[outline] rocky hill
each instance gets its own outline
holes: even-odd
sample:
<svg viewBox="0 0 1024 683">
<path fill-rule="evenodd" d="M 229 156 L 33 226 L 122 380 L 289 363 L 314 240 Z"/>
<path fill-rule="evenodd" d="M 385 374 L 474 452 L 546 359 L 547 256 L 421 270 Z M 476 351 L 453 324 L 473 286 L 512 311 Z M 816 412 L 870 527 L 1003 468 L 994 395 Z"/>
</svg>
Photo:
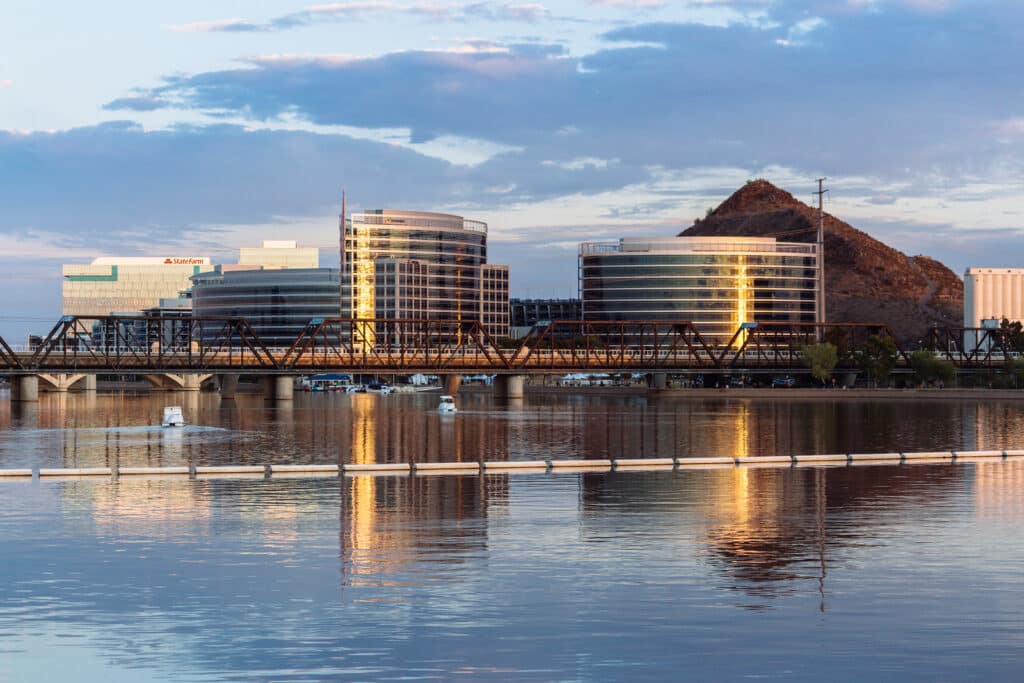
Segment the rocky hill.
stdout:
<svg viewBox="0 0 1024 683">
<path fill-rule="evenodd" d="M 934 325 L 955 326 L 962 324 L 963 283 L 955 273 L 939 262 L 926 256 L 907 256 L 833 216 L 825 214 L 826 315 L 829 322 L 876 322 L 888 324 L 899 339 L 907 341 L 919 339 Z M 801 202 L 764 179 L 749 182 L 706 216 L 679 234 L 683 236 L 777 236 L 781 241 L 815 242 L 818 217 L 817 209 Z"/>
</svg>

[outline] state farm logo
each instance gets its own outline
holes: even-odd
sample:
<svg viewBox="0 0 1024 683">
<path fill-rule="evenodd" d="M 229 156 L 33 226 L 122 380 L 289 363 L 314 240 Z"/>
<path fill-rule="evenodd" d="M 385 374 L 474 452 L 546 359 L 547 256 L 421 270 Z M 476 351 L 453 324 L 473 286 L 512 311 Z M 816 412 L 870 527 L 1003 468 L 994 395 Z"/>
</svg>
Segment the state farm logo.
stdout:
<svg viewBox="0 0 1024 683">
<path fill-rule="evenodd" d="M 183 258 L 173 258 L 169 257 L 164 259 L 163 263 L 166 265 L 203 265 L 206 259 L 193 257 Z"/>
</svg>

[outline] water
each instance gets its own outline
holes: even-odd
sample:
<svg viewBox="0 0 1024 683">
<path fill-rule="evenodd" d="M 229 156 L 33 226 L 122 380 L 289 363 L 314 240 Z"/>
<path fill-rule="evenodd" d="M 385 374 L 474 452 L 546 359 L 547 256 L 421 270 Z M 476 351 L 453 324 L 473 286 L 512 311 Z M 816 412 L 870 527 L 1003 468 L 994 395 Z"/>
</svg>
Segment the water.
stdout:
<svg viewBox="0 0 1024 683">
<path fill-rule="evenodd" d="M 57 679 L 119 681 L 319 680 L 622 681 L 787 679 L 792 680 L 1021 680 L 1024 649 L 1024 547 L 1018 541 L 1024 516 L 1024 460 L 978 464 L 467 477 L 0 482 L 0 681 Z M 437 416 L 432 396 L 301 396 L 292 407 L 275 407 L 249 395 L 231 405 L 212 396 L 178 397 L 192 426 L 176 435 L 154 427 L 166 398 L 53 397 L 0 414 L 0 467 L 425 460 L 627 456 L 716 455 L 1021 447 L 1017 404 L 988 402 L 854 403 L 658 400 L 577 395 L 530 396 L 518 406 L 497 405 L 488 395 L 465 393 L 458 416 Z"/>
</svg>

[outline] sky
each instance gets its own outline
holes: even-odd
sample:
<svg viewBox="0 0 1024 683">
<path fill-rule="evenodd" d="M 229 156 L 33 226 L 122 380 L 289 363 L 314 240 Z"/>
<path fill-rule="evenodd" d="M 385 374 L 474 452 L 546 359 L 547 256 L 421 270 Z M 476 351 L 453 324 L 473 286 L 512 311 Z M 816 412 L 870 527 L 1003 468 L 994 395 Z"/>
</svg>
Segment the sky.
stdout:
<svg viewBox="0 0 1024 683">
<path fill-rule="evenodd" d="M 233 263 L 239 247 L 273 238 L 324 247 L 324 265 L 335 259 L 341 191 L 346 189 L 351 210 L 386 207 L 451 212 L 489 222 L 489 261 L 510 264 L 513 296 L 574 296 L 577 284 L 576 250 L 579 241 L 676 234 L 751 178 L 765 178 L 811 203 L 815 177 L 829 177 L 828 211 L 903 251 L 937 257 L 959 274 L 968 266 L 1024 266 L 1024 8 L 1020 0 L 552 0 L 544 2 L 461 2 L 441 0 L 358 0 L 336 3 L 181 0 L 172 3 L 4 1 L 0 6 L 0 271 L 7 295 L 0 312 L 0 334 L 14 344 L 53 325 L 60 312 L 60 265 L 106 255 L 205 255 Z"/>
</svg>

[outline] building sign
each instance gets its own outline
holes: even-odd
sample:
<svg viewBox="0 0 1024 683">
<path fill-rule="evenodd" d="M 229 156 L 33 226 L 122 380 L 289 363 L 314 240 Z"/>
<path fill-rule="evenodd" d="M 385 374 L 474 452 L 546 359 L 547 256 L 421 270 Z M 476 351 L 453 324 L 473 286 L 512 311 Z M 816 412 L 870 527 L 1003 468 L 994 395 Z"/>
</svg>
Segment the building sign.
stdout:
<svg viewBox="0 0 1024 683">
<path fill-rule="evenodd" d="M 206 265 L 209 259 L 198 257 L 169 257 L 164 259 L 163 263 L 166 265 Z"/>
</svg>

